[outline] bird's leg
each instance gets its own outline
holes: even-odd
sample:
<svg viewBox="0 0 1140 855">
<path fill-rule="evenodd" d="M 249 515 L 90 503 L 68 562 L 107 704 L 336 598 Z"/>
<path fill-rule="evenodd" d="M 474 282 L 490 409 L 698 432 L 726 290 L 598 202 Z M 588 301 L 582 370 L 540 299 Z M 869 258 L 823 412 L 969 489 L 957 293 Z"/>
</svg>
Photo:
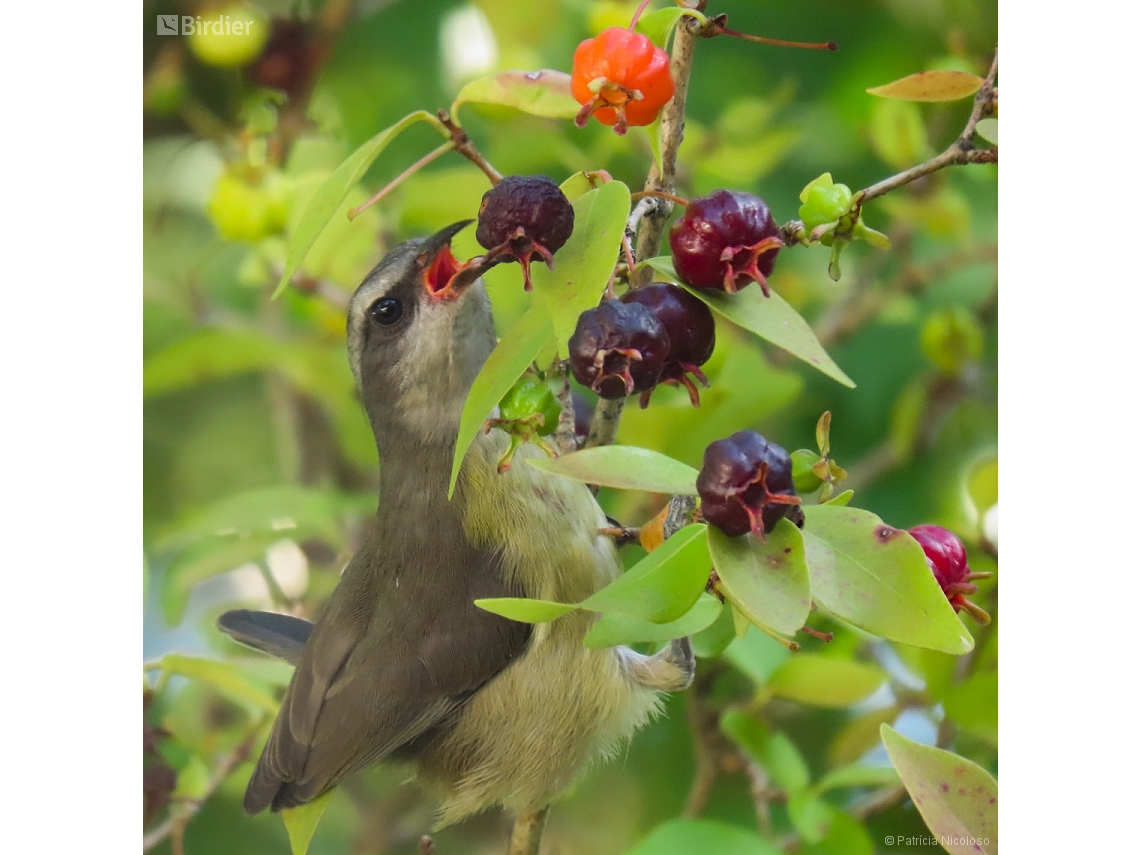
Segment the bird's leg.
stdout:
<svg viewBox="0 0 1140 855">
<path fill-rule="evenodd" d="M 549 809 L 548 805 L 536 811 L 518 814 L 515 819 L 507 855 L 538 855 L 542 836 Z"/>
<path fill-rule="evenodd" d="M 696 664 L 689 639 L 685 637 L 671 641 L 668 646 L 652 656 L 645 656 L 625 646 L 616 647 L 616 652 L 624 669 L 636 682 L 645 687 L 670 692 L 681 691 L 689 687 L 694 679 Z"/>
</svg>

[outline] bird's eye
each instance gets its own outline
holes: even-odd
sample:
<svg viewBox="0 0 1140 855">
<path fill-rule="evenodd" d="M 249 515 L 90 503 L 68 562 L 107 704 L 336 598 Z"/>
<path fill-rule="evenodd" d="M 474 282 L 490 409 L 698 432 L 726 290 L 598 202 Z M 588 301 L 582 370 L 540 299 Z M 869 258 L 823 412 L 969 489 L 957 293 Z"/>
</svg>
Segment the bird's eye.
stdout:
<svg viewBox="0 0 1140 855">
<path fill-rule="evenodd" d="M 397 322 L 402 317 L 403 309 L 400 301 L 391 297 L 385 297 L 375 301 L 369 308 L 369 314 L 373 321 L 382 326 L 389 326 Z"/>
</svg>

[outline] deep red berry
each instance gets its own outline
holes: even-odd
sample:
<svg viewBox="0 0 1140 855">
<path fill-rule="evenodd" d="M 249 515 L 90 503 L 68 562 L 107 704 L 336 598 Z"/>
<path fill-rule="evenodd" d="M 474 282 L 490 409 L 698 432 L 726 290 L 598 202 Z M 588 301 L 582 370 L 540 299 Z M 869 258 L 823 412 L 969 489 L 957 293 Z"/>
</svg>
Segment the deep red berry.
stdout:
<svg viewBox="0 0 1140 855">
<path fill-rule="evenodd" d="M 762 539 L 800 500 L 795 494 L 790 456 L 786 450 L 753 431 L 740 431 L 727 438 L 713 442 L 705 449 L 703 466 L 697 478 L 697 489 L 702 501 L 702 514 L 707 521 L 731 536 L 739 536 L 750 531 Z"/>
<path fill-rule="evenodd" d="M 499 254 L 505 260 L 518 260 L 523 268 L 525 287 L 528 292 L 532 287 L 529 267 L 533 255 L 537 254 L 552 268 L 554 255 L 566 242 L 573 231 L 574 209 L 557 184 L 545 176 L 523 176 L 513 175 L 504 178 L 483 196 L 479 212 L 476 240 L 487 250 L 489 259 Z"/>
<path fill-rule="evenodd" d="M 687 374 L 692 374 L 707 387 L 708 382 L 700 368 L 712 354 L 715 344 L 715 323 L 710 309 L 701 301 L 688 292 L 670 283 L 656 282 L 645 286 L 632 289 L 621 297 L 621 302 L 641 304 L 651 311 L 663 325 L 669 337 L 670 351 L 659 382 L 686 386 L 694 406 L 699 406 L 699 391 Z M 644 393 L 643 402 L 647 403 L 649 393 Z"/>
<path fill-rule="evenodd" d="M 784 245 L 779 236 L 779 228 L 763 200 L 750 194 L 722 189 L 692 201 L 670 230 L 669 239 L 675 270 L 682 281 L 695 288 L 721 289 L 733 294 L 753 280 L 759 283 L 765 295 L 769 295 L 767 280 L 773 269 L 779 248 Z"/>
<path fill-rule="evenodd" d="M 594 38 L 581 41 L 575 52 L 571 77 L 571 93 L 583 107 L 575 121 L 583 128 L 592 114 L 604 125 L 613 126 L 618 134 L 624 134 L 628 126 L 644 126 L 652 123 L 664 105 L 673 97 L 675 85 L 669 70 L 669 55 L 646 36 L 621 27 L 610 27 Z"/>
<path fill-rule="evenodd" d="M 988 577 L 988 573 L 976 574 L 969 569 L 965 547 L 959 537 L 947 529 L 936 525 L 922 524 L 908 530 L 924 551 L 928 565 L 942 590 L 956 611 L 965 610 L 981 623 L 989 623 L 989 615 L 977 605 L 966 599 L 966 595 L 976 593 L 978 587 L 972 583 L 974 579 Z"/>
<path fill-rule="evenodd" d="M 569 339 L 569 353 L 572 372 L 579 383 L 590 388 L 602 398 L 615 399 L 651 389 L 659 380 L 669 352 L 669 337 L 663 325 L 648 309 L 638 303 L 626 304 L 616 300 L 607 300 L 597 307 L 580 314 L 574 334 Z"/>
</svg>

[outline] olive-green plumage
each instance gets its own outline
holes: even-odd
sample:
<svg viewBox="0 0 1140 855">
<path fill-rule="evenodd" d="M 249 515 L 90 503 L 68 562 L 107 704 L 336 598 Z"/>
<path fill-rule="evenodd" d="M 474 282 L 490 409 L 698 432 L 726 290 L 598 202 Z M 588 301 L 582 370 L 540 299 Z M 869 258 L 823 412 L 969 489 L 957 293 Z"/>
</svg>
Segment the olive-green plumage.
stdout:
<svg viewBox="0 0 1140 855">
<path fill-rule="evenodd" d="M 598 530 L 607 521 L 587 487 L 516 462 L 505 475 L 495 469 L 509 438 L 499 429 L 477 436 L 463 463 L 452 500 L 446 494 L 460 414 L 471 383 L 496 343 L 489 303 L 480 282 L 444 296 L 430 279 L 432 262 L 463 223 L 424 241 L 411 241 L 394 249 L 361 284 L 348 309 L 349 355 L 376 438 L 381 464 L 378 513 L 317 623 L 246 611 L 226 613 L 218 624 L 235 638 L 295 662 L 296 668 L 275 725 L 246 791 L 245 810 L 280 809 L 307 803 L 355 771 L 387 758 L 416 762 L 418 781 L 441 797 L 440 825 L 499 804 L 517 812 L 538 810 L 565 789 L 594 759 L 610 753 L 659 708 L 659 689 L 682 689 L 691 679 L 692 660 L 686 645 L 677 645 L 650 659 L 623 648 L 591 650 L 581 644 L 593 618 L 586 612 L 532 627 L 482 611 L 472 601 L 482 597 L 520 596 L 578 602 L 616 576 L 621 569 L 615 548 Z M 518 456 L 542 453 L 527 445 Z"/>
</svg>

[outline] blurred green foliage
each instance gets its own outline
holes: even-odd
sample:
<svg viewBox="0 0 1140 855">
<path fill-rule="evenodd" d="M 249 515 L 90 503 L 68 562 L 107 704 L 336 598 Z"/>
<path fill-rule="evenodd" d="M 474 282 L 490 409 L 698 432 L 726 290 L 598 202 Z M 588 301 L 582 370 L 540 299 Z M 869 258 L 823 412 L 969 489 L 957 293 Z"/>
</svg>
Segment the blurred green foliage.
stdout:
<svg viewBox="0 0 1140 855">
<path fill-rule="evenodd" d="M 154 829 L 163 823 L 170 782 L 176 799 L 209 796 L 184 831 L 186 853 L 286 853 L 289 843 L 277 816 L 244 817 L 239 802 L 251 767 L 239 747 L 265 737 L 266 705 L 288 681 L 289 668 L 236 647 L 212 628 L 217 613 L 240 603 L 312 615 L 331 590 L 372 509 L 377 454 L 345 358 L 343 305 L 387 246 L 474 215 L 488 181 L 473 165 L 449 153 L 351 222 L 338 213 L 280 300 L 268 299 L 285 262 L 286 238 L 315 190 L 355 147 L 413 110 L 448 106 L 465 81 L 500 69 L 568 69 L 576 42 L 606 26 L 627 23 L 636 3 L 502 0 L 435 2 L 264 0 L 256 4 L 274 24 L 259 59 L 221 68 L 182 37 L 155 35 L 156 14 L 207 14 L 205 5 L 167 0 L 144 3 L 144 527 L 148 562 L 146 655 L 153 663 L 143 778 Z M 856 244 L 845 253 L 843 279 L 830 281 L 825 248 L 784 249 L 770 284 L 802 316 L 856 387 L 851 390 L 722 321 L 699 410 L 682 389 L 660 388 L 647 410 L 628 407 L 618 441 L 652 448 L 697 467 L 708 442 L 749 427 L 791 449 L 814 448 L 814 427 L 822 411 L 832 411 L 831 456 L 848 470 L 855 504 L 899 528 L 929 521 L 950 527 L 966 541 L 973 570 L 996 570 L 997 416 L 996 166 L 950 168 L 867 205 L 864 219 L 893 240 L 889 253 Z M 693 640 L 702 657 L 696 687 L 668 700 L 665 716 L 637 735 L 623 759 L 592 771 L 551 813 L 544 852 L 655 855 L 704 851 L 770 853 L 789 840 L 811 855 L 884 852 L 883 835 L 926 834 L 921 817 L 905 798 L 871 801 L 894 785 L 878 732 L 881 722 L 972 759 L 991 773 L 997 770 L 997 583 L 989 579 L 975 599 L 995 616 L 964 658 L 887 642 L 817 614 L 809 624 L 835 635 L 830 643 L 802 635 L 799 659 L 754 628 L 736 638 L 730 608 Z M 800 190 L 824 171 L 856 190 L 943 150 L 965 123 L 970 101 L 918 105 L 872 98 L 864 90 L 923 69 L 952 68 L 985 74 L 996 38 L 996 3 L 979 0 L 827 0 L 810 6 L 723 0 L 707 11 L 728 13 L 734 29 L 777 38 L 838 41 L 839 53 L 795 51 L 721 38 L 698 43 L 677 190 L 688 198 L 723 186 L 760 194 L 781 223 L 798 216 Z M 608 129 L 469 104 L 461 118 L 480 149 L 502 173 L 545 173 L 560 182 L 577 169 L 604 169 L 637 190 L 652 162 L 647 134 L 636 128 L 623 141 Z M 336 790 L 310 852 L 413 853 L 433 807 L 393 769 L 359 775 Z M 341 208 L 353 208 L 440 142 L 433 130 L 417 126 L 395 139 Z M 509 820 L 490 813 L 435 835 L 440 855 L 503 851 Z M 486 276 L 501 333 L 529 306 L 516 266 L 503 266 Z M 602 504 L 617 519 L 636 526 L 660 510 L 665 497 L 603 489 Z M 454 241 L 457 257 L 478 252 L 470 229 Z M 623 554 L 628 568 L 644 553 L 634 545 Z M 700 823 L 677 820 L 687 806 Z"/>
</svg>

